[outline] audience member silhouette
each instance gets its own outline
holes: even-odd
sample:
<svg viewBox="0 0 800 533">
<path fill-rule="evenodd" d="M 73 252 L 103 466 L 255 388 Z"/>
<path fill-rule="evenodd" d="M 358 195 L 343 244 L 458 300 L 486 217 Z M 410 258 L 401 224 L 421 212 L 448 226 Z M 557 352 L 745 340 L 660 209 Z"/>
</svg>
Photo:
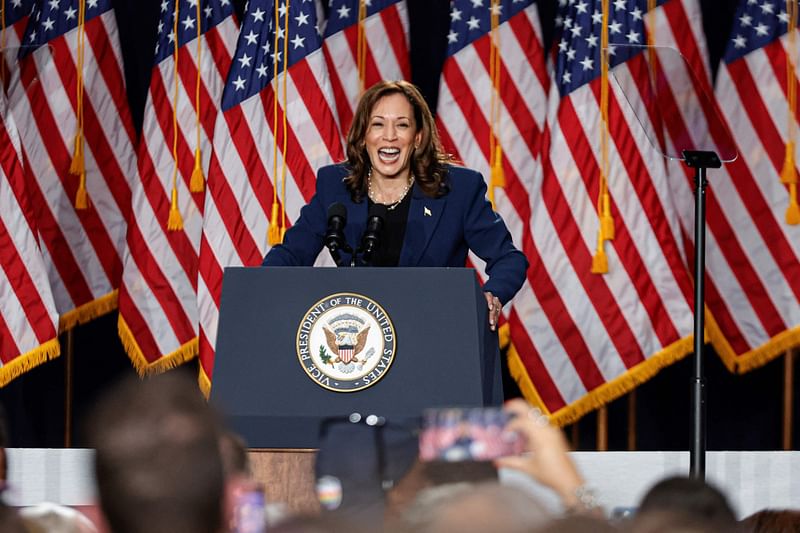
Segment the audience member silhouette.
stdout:
<svg viewBox="0 0 800 533">
<path fill-rule="evenodd" d="M 89 431 L 90 441 L 96 449 L 95 471 L 100 503 L 111 530 L 115 533 L 170 533 L 174 532 L 217 533 L 223 530 L 224 473 L 219 445 L 221 430 L 219 422 L 192 378 L 178 370 L 143 381 L 132 379 L 123 382 L 102 399 L 92 418 Z"/>
</svg>

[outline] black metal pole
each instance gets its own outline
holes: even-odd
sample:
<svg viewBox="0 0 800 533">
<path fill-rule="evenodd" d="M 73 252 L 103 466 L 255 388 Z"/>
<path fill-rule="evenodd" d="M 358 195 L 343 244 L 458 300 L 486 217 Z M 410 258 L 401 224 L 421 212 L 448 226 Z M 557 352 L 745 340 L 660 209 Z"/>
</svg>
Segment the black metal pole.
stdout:
<svg viewBox="0 0 800 533">
<path fill-rule="evenodd" d="M 64 389 L 65 397 L 65 407 L 64 418 L 65 422 L 64 439 L 64 448 L 72 448 L 72 418 L 73 382 L 74 346 L 74 327 L 66 331 L 66 341 L 65 366 L 65 385 Z"/>
<path fill-rule="evenodd" d="M 705 476 L 706 430 L 705 380 L 704 363 L 704 297 L 706 193 L 707 180 L 705 167 L 697 167 L 695 177 L 695 208 L 694 241 L 695 245 L 694 272 L 695 287 L 694 296 L 694 374 L 692 384 L 692 426 L 690 456 L 690 477 L 703 480 Z"/>
<path fill-rule="evenodd" d="M 695 248 L 694 265 L 694 279 L 695 283 L 694 300 L 694 375 L 692 381 L 691 399 L 692 421 L 690 451 L 690 477 L 701 480 L 705 479 L 706 437 L 706 400 L 704 364 L 704 284 L 705 262 L 706 186 L 708 185 L 706 174 L 708 168 L 721 168 L 722 162 L 714 151 L 683 150 L 684 161 L 688 166 L 695 169 L 695 179 L 694 184 L 695 204 L 694 239 Z"/>
</svg>

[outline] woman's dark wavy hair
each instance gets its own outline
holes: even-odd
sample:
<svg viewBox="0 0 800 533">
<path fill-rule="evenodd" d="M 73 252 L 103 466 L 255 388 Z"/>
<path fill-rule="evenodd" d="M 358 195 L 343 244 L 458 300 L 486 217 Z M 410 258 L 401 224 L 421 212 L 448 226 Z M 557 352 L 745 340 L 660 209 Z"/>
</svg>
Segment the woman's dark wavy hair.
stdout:
<svg viewBox="0 0 800 533">
<path fill-rule="evenodd" d="M 360 202 L 367 193 L 367 178 L 371 169 L 371 164 L 366 148 L 365 139 L 372 111 L 377 102 L 385 96 L 397 93 L 403 94 L 412 105 L 416 127 L 421 134 L 419 146 L 412 152 L 410 165 L 416 182 L 428 197 L 440 197 L 448 192 L 446 177 L 447 171 L 445 165 L 454 159 L 443 151 L 432 113 L 417 87 L 404 80 L 378 82 L 366 91 L 359 100 L 347 138 L 346 152 L 350 173 L 344 180 L 354 202 Z"/>
</svg>

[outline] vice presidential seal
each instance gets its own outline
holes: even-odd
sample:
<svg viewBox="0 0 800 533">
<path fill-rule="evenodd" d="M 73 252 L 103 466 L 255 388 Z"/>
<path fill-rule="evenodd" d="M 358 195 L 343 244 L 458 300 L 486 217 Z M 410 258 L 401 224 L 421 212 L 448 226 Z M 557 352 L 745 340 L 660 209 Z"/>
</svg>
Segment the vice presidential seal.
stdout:
<svg viewBox="0 0 800 533">
<path fill-rule="evenodd" d="M 384 377 L 395 357 L 396 339 L 394 326 L 384 309 L 372 299 L 356 293 L 337 293 L 322 299 L 307 311 L 298 327 L 296 344 L 299 361 L 308 376 L 321 387 L 338 392 L 354 392 L 370 387 Z"/>
</svg>

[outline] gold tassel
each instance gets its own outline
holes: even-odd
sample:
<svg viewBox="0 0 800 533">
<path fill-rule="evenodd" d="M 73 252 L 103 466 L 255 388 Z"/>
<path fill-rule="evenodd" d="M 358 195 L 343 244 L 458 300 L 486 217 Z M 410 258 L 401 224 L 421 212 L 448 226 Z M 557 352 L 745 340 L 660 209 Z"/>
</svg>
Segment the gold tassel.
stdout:
<svg viewBox="0 0 800 533">
<path fill-rule="evenodd" d="M 608 272 L 608 261 L 604 249 L 604 238 L 602 230 L 601 228 L 598 232 L 598 237 L 597 250 L 592 259 L 591 273 L 596 274 L 604 274 Z"/>
<path fill-rule="evenodd" d="M 190 190 L 192 193 L 203 192 L 205 178 L 202 167 L 202 160 L 200 148 L 195 149 L 195 161 L 193 170 L 190 181 Z"/>
<path fill-rule="evenodd" d="M 82 132 L 78 131 L 75 136 L 74 141 L 74 147 L 73 156 L 69 170 L 70 174 L 79 175 L 85 173 L 85 169 Z"/>
<path fill-rule="evenodd" d="M 797 195 L 797 183 L 790 183 L 789 187 L 790 201 L 789 205 L 786 211 L 785 218 L 787 224 L 792 225 L 796 225 L 800 224 L 800 207 L 798 206 Z"/>
<path fill-rule="evenodd" d="M 75 204 L 75 208 L 79 210 L 88 209 L 88 195 L 86 187 L 86 173 L 81 171 L 80 175 L 79 186 L 76 195 Z"/>
<path fill-rule="evenodd" d="M 602 226 L 602 233 L 605 240 L 613 240 L 615 237 L 615 231 L 614 220 L 611 214 L 610 205 L 610 195 L 606 191 L 602 198 L 602 213 L 600 222 Z"/>
<path fill-rule="evenodd" d="M 171 194 L 171 205 L 169 213 L 167 228 L 170 231 L 177 231 L 183 229 L 183 221 L 178 206 L 177 188 L 173 187 Z"/>
<path fill-rule="evenodd" d="M 282 237 L 278 221 L 279 205 L 277 202 L 273 202 L 272 207 L 269 229 L 268 230 L 268 245 L 273 246 L 282 242 Z"/>
<path fill-rule="evenodd" d="M 505 187 L 506 184 L 504 170 L 502 164 L 502 148 L 498 143 L 495 147 L 494 161 L 491 170 L 491 187 Z"/>
<path fill-rule="evenodd" d="M 784 164 L 781 173 L 781 181 L 785 184 L 797 183 L 797 174 L 795 166 L 795 160 L 794 156 L 795 150 L 795 145 L 794 141 L 788 141 L 786 145 Z"/>
</svg>

